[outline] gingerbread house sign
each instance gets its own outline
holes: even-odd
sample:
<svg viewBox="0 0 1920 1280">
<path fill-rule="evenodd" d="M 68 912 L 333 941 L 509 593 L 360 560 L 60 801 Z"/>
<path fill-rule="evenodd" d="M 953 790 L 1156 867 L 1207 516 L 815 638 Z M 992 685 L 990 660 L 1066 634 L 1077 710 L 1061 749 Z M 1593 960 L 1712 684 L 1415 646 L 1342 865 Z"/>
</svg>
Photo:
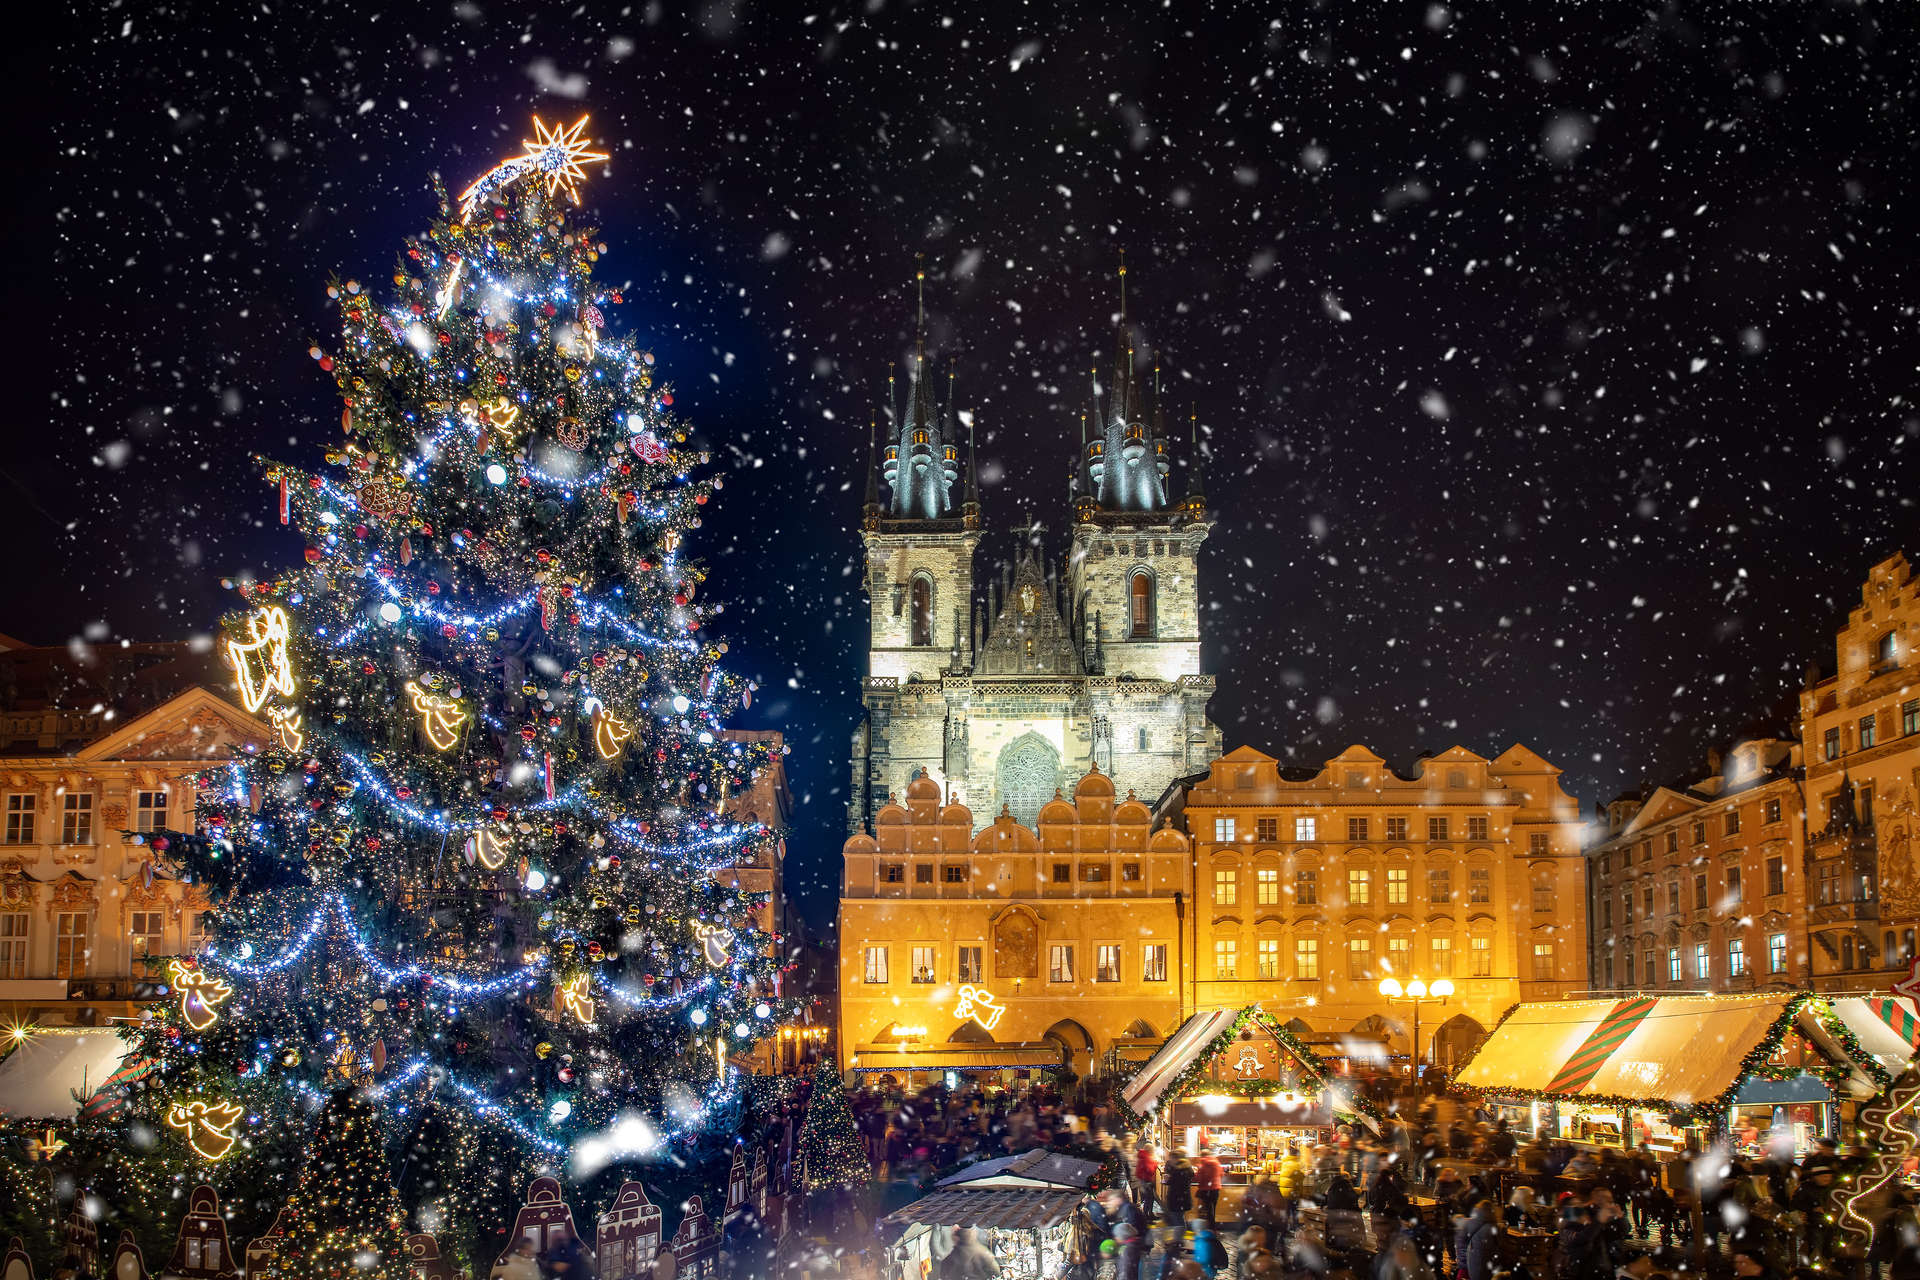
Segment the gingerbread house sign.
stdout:
<svg viewBox="0 0 1920 1280">
<path fill-rule="evenodd" d="M 730 1226 L 737 1220 L 749 1205 L 750 1183 L 744 1148 L 736 1146 L 729 1169 L 723 1222 Z"/>
<path fill-rule="evenodd" d="M 451 1262 L 441 1255 L 436 1238 L 430 1234 L 421 1233 L 408 1236 L 405 1244 L 406 1256 L 414 1280 L 457 1280 L 457 1274 Z"/>
<path fill-rule="evenodd" d="M 562 1196 L 559 1181 L 550 1177 L 540 1177 L 529 1184 L 526 1201 L 519 1210 L 503 1251 L 495 1265 L 502 1266 L 522 1241 L 530 1243 L 536 1256 L 544 1255 L 567 1241 L 579 1238 L 570 1209 Z"/>
<path fill-rule="evenodd" d="M 682 1280 L 712 1280 L 717 1275 L 719 1244 L 719 1234 L 713 1222 L 705 1211 L 701 1197 L 696 1195 L 686 1202 L 684 1215 L 671 1242 L 671 1250 L 676 1262 L 676 1276 Z"/>
<path fill-rule="evenodd" d="M 277 1212 L 273 1221 L 267 1232 L 249 1243 L 244 1253 L 244 1274 L 247 1280 L 265 1280 L 278 1274 L 279 1266 L 279 1252 L 285 1240 L 285 1232 L 283 1223 L 284 1209 Z"/>
<path fill-rule="evenodd" d="M 134 1239 L 130 1230 L 123 1229 L 112 1256 L 110 1280 L 148 1280 L 142 1251 Z"/>
<path fill-rule="evenodd" d="M 172 1255 L 162 1274 L 163 1280 L 236 1280 L 237 1273 L 217 1195 L 211 1186 L 201 1183 L 191 1194 L 186 1215 L 183 1219 Z"/>
<path fill-rule="evenodd" d="M 595 1254 L 601 1280 L 642 1280 L 649 1275 L 660 1248 L 662 1221 L 660 1209 L 650 1201 L 640 1182 L 626 1182 L 620 1188 L 611 1206 L 598 1220 L 595 1244 Z"/>
</svg>

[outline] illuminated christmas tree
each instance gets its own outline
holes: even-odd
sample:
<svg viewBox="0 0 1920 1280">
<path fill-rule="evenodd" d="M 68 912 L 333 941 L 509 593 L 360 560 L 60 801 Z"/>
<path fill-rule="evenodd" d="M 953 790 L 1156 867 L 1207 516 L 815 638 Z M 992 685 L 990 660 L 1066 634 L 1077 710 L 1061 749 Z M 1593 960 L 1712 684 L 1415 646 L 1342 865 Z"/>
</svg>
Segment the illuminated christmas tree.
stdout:
<svg viewBox="0 0 1920 1280">
<path fill-rule="evenodd" d="M 305 1155 L 298 1187 L 279 1220 L 286 1238 L 278 1250 L 278 1265 L 283 1271 L 307 1276 L 348 1277 L 378 1266 L 391 1276 L 401 1276 L 406 1234 L 398 1196 L 390 1181 L 382 1117 L 365 1089 L 345 1085 L 328 1098 L 314 1124 L 315 1139 Z"/>
<path fill-rule="evenodd" d="M 838 1068 L 831 1059 L 822 1059 L 815 1067 L 802 1130 L 799 1137 L 798 1160 L 802 1169 L 802 1189 L 815 1201 L 868 1186 L 873 1172 L 865 1145 L 852 1116 Z"/>
<path fill-rule="evenodd" d="M 607 1162 L 654 1158 L 697 1162 L 738 1128 L 741 1083 L 730 1057 L 776 1021 L 773 949 L 751 922 L 759 900 L 722 882 L 722 869 L 761 854 L 771 834 L 727 819 L 726 801 L 765 765 L 764 746 L 724 737 L 721 716 L 750 699 L 751 686 L 723 669 L 685 541 L 721 479 L 691 446 L 650 354 L 607 332 L 604 308 L 623 299 L 591 279 L 606 246 L 570 213 L 590 152 L 580 124 L 548 130 L 463 192 L 399 258 L 386 299 L 354 279 L 328 288 L 343 314 L 340 344 L 310 352 L 340 390 L 343 436 L 318 471 L 265 463 L 279 521 L 303 535 L 303 562 L 273 580 L 234 584 L 243 599 L 219 641 L 243 703 L 271 729 L 259 755 L 201 775 L 197 832 L 152 836 L 158 853 L 213 894 L 216 938 L 205 957 L 176 966 L 169 999 L 137 1033 L 139 1050 L 158 1063 L 138 1099 L 131 1143 L 224 1188 L 250 1217 L 315 1198 L 295 1177 L 354 1124 L 368 1178 L 399 1179 L 405 1211 L 456 1249 L 501 1226 L 532 1171 L 587 1178 Z M 387 1225 L 371 1222 L 380 1275 L 403 1274 Z"/>
</svg>

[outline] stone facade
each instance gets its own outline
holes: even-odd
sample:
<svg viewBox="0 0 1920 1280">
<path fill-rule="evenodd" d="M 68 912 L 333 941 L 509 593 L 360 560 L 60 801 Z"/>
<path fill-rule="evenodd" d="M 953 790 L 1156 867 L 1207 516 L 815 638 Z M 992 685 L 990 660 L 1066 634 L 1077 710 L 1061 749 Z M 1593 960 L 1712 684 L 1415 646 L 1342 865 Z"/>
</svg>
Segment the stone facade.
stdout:
<svg viewBox="0 0 1920 1280">
<path fill-rule="evenodd" d="M 1158 409 L 1134 387 L 1131 349 L 1120 343 L 1110 395 L 1094 407 L 1105 434 L 1084 442 L 1064 560 L 1052 565 L 1035 538 L 996 572 L 976 574 L 982 524 L 970 445 L 963 470 L 956 452 L 962 421 L 950 394 L 942 407 L 926 389 L 924 342 L 918 345 L 906 404 L 888 407 L 886 431 L 877 433 L 863 528 L 871 638 L 863 699 L 866 715 L 853 736 L 848 832 L 868 831 L 878 811 L 922 775 L 985 824 L 1001 813 L 1030 826 L 1049 796 L 1096 767 L 1125 789 L 1156 797 L 1178 778 L 1202 770 L 1221 750 L 1221 736 L 1206 714 L 1215 683 L 1201 665 L 1197 557 L 1211 527 L 1196 462 L 1187 496 L 1168 500 L 1166 440 Z M 950 490 L 965 472 L 964 500 L 955 504 Z"/>
</svg>

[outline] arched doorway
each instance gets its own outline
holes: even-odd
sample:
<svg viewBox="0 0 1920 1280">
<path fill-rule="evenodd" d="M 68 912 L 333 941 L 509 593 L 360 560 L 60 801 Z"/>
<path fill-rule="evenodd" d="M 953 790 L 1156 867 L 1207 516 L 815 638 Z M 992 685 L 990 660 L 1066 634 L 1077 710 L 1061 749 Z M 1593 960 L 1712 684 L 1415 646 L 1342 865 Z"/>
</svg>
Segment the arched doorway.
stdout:
<svg viewBox="0 0 1920 1280">
<path fill-rule="evenodd" d="M 1065 1065 L 1078 1077 L 1084 1078 L 1090 1073 L 1093 1059 L 1093 1039 L 1082 1025 L 1072 1019 L 1064 1019 L 1050 1026 L 1043 1035 L 1044 1039 L 1058 1044 L 1063 1048 Z"/>
<path fill-rule="evenodd" d="M 1408 1037 L 1407 1027 L 1399 1022 L 1374 1013 L 1355 1024 L 1344 1038 L 1341 1047 L 1344 1055 L 1355 1061 L 1364 1061 L 1384 1066 L 1390 1056 L 1405 1052 L 1404 1042 Z"/>
<path fill-rule="evenodd" d="M 1450 1077 L 1465 1061 L 1486 1034 L 1485 1029 L 1477 1020 L 1463 1013 L 1450 1018 L 1434 1030 L 1425 1053 L 1426 1061 L 1445 1070 Z"/>
<path fill-rule="evenodd" d="M 1121 1032 L 1122 1037 L 1141 1039 L 1155 1039 L 1159 1038 L 1157 1033 L 1149 1022 L 1144 1019 L 1136 1019 Z"/>
</svg>

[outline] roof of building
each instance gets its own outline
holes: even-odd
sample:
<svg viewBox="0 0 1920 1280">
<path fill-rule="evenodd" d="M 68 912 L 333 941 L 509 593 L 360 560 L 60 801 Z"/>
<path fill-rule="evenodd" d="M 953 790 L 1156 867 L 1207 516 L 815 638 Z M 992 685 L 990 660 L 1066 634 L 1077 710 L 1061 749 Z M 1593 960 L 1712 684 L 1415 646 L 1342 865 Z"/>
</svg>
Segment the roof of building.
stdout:
<svg viewBox="0 0 1920 1280">
<path fill-rule="evenodd" d="M 14 643 L 0 649 L 0 756 L 67 756 L 193 687 L 202 687 L 227 699 L 230 681 L 210 647 L 181 642 L 99 645 L 77 641 L 64 646 L 33 646 Z"/>
<path fill-rule="evenodd" d="M 1055 1227 L 1068 1219 L 1086 1194 L 1082 1190 L 1041 1188 L 967 1190 L 965 1188 L 939 1190 L 888 1215 L 884 1221 L 897 1226 L 924 1225 L 1030 1229 Z"/>
<path fill-rule="evenodd" d="M 1078 1158 L 1044 1149 L 1036 1149 L 1014 1155 L 979 1161 L 937 1182 L 936 1188 L 958 1187 L 993 1180 L 1009 1186 L 1015 1181 L 1088 1191 L 1101 1166 L 1097 1162 Z"/>
</svg>

